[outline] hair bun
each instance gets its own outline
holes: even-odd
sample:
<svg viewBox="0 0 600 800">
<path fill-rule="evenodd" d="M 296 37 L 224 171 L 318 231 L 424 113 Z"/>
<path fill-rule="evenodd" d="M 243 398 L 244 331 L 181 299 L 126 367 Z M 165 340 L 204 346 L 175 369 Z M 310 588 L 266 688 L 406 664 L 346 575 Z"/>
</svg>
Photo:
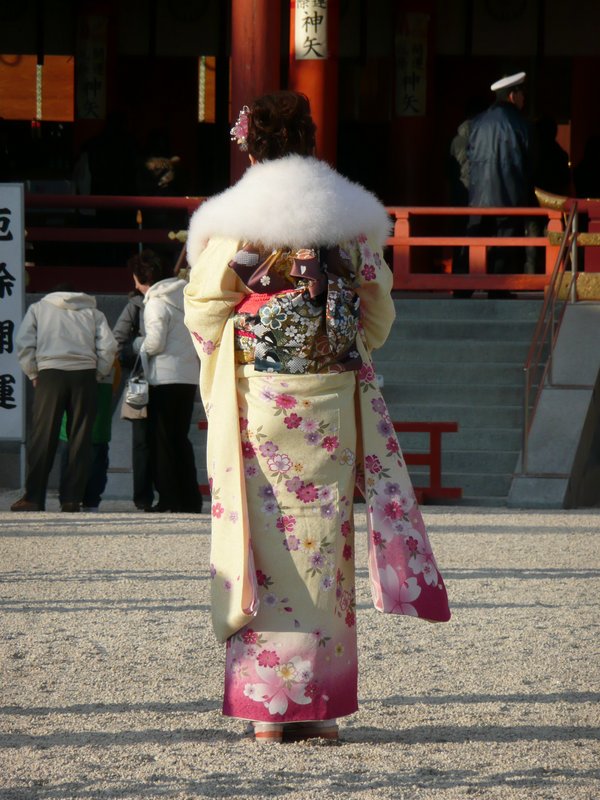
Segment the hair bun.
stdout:
<svg viewBox="0 0 600 800">
<path fill-rule="evenodd" d="M 292 154 L 307 156 L 313 154 L 315 146 L 315 134 L 316 128 L 310 112 L 310 105 L 307 97 L 299 93 L 285 90 L 261 96 L 253 103 L 249 116 L 248 139 L 248 152 L 258 161 L 270 160 Z"/>
</svg>

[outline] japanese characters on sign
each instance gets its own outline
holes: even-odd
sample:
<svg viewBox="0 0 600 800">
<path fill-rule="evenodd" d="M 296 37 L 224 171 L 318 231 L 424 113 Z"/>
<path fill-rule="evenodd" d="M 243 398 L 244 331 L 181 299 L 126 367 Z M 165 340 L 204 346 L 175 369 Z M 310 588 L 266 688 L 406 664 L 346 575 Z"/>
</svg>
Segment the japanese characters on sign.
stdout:
<svg viewBox="0 0 600 800">
<path fill-rule="evenodd" d="M 24 379 L 17 357 L 15 337 L 23 315 L 24 303 L 24 197 L 22 184 L 0 184 L 0 440 L 12 440 L 23 441 L 25 410 Z"/>
<path fill-rule="evenodd" d="M 98 16 L 82 16 L 80 23 L 76 61 L 76 115 L 78 119 L 106 119 L 106 72 L 107 50 L 107 18 Z"/>
<path fill-rule="evenodd" d="M 396 77 L 396 116 L 402 117 L 409 116 L 423 116 L 426 112 L 426 102 L 427 80 L 426 68 L 427 64 L 427 38 L 429 19 L 429 15 L 422 13 L 407 13 L 402 15 L 395 43 Z"/>
<path fill-rule="evenodd" d="M 327 35 L 328 0 L 296 0 L 295 7 L 295 60 L 316 60 L 328 58 Z"/>
</svg>

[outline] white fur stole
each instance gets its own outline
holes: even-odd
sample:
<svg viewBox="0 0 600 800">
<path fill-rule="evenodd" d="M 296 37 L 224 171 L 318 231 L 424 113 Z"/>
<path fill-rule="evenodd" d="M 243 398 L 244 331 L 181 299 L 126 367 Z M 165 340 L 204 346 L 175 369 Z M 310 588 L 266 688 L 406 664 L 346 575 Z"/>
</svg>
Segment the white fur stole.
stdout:
<svg viewBox="0 0 600 800">
<path fill-rule="evenodd" d="M 375 246 L 382 246 L 390 233 L 391 223 L 384 207 L 375 196 L 360 185 L 352 182 L 339 174 L 326 163 L 315 158 L 294 155 L 279 159 L 258 163 L 250 167 L 235 185 L 203 203 L 194 214 L 190 223 L 187 242 L 188 261 L 193 266 L 211 236 L 232 238 L 245 242 L 260 243 L 269 248 L 286 247 L 297 249 L 304 247 L 332 246 L 363 234 L 369 237 Z"/>
</svg>

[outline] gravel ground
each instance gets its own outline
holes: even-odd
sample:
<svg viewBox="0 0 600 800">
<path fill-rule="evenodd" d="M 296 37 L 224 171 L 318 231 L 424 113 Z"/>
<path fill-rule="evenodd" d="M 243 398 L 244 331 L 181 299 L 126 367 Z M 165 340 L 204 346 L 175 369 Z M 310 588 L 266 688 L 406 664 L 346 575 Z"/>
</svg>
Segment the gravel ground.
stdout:
<svg viewBox="0 0 600 800">
<path fill-rule="evenodd" d="M 370 604 L 363 549 L 358 564 L 360 670 L 358 714 L 341 721 L 341 741 L 259 746 L 244 736 L 243 723 L 220 716 L 224 649 L 214 641 L 209 619 L 207 570 L 208 516 L 133 514 L 129 502 L 105 502 L 103 514 L 11 514 L 8 509 L 18 492 L 0 492 L 0 702 L 0 799 L 5 800 L 59 800 L 175 798 L 387 798 L 417 800 L 471 798 L 597 800 L 600 796 L 600 666 L 598 638 L 600 512 L 515 512 L 504 509 L 425 507 L 425 516 L 454 611 L 451 623 L 440 625 L 378 614 Z M 358 514 L 358 529 L 365 532 L 364 515 Z"/>
</svg>

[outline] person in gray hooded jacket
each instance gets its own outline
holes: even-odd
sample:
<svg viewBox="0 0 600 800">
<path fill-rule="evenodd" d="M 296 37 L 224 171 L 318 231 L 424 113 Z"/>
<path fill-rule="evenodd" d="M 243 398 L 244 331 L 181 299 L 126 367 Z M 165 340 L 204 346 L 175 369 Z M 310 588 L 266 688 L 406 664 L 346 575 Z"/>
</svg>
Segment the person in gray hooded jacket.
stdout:
<svg viewBox="0 0 600 800">
<path fill-rule="evenodd" d="M 131 435 L 132 445 L 131 450 L 133 477 L 133 502 L 138 510 L 150 510 L 153 505 L 154 497 L 153 472 L 151 466 L 151 455 L 150 451 L 147 416 L 131 420 Z M 118 356 L 123 368 L 130 371 L 134 368 L 136 359 L 133 343 L 136 338 L 145 336 L 143 294 L 135 289 L 129 296 L 128 301 L 118 318 L 113 328 L 113 332 L 118 344 Z"/>
<path fill-rule="evenodd" d="M 20 365 L 35 389 L 31 427 L 28 446 L 28 463 L 24 496 L 11 506 L 11 511 L 43 511 L 45 506 L 48 477 L 53 463 L 58 443 L 62 417 L 66 412 L 69 455 L 62 493 L 61 510 L 66 512 L 79 511 L 88 475 L 92 444 L 92 429 L 96 413 L 97 383 L 109 374 L 114 362 L 117 344 L 103 313 L 97 309 L 95 298 L 72 290 L 70 286 L 64 285 L 29 307 L 18 330 L 16 341 Z"/>
</svg>

